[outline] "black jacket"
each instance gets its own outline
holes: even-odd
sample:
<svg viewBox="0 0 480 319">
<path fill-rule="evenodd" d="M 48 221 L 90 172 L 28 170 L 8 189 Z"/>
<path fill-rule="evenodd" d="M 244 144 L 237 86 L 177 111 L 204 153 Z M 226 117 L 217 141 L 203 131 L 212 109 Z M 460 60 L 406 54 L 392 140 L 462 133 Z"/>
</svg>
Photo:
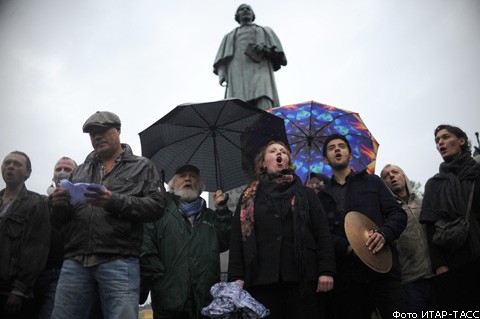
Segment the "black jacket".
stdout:
<svg viewBox="0 0 480 319">
<path fill-rule="evenodd" d="M 378 274 L 363 265 L 361 261 L 356 256 L 346 255 L 347 248 L 349 244 L 346 235 L 344 225 L 345 213 L 352 211 L 360 212 L 370 218 L 375 224 L 379 226 L 379 230 L 385 235 L 386 243 L 390 245 L 393 256 L 393 263 L 392 270 L 386 274 L 400 279 L 400 271 L 398 258 L 398 254 L 395 247 L 395 242 L 404 230 L 407 222 L 407 216 L 406 214 L 391 192 L 384 183 L 378 176 L 369 174 L 365 170 L 357 173 L 353 172 L 347 177 L 346 201 L 344 204 L 344 212 L 340 212 L 337 208 L 336 200 L 331 192 L 331 186 L 327 186 L 327 188 L 319 193 L 319 197 L 323 204 L 327 212 L 329 224 L 336 256 L 337 266 L 339 276 L 345 276 L 347 273 L 358 279 L 368 279 Z M 352 268 L 358 269 L 359 273 L 352 273 Z M 336 183 L 333 178 L 331 183 Z"/>
<path fill-rule="evenodd" d="M 22 294 L 26 297 L 32 297 L 32 290 L 34 283 L 44 266 L 48 255 L 50 232 L 50 219 L 46 202 L 44 198 L 39 194 L 29 191 L 24 186 L 24 188 L 5 213 L 0 219 L 0 292 L 9 294 L 12 291 Z M 3 196 L 4 190 L 0 191 L 0 197 Z"/>
<path fill-rule="evenodd" d="M 294 282 L 306 280 L 311 281 L 317 281 L 320 275 L 335 275 L 335 261 L 325 213 L 313 190 L 300 184 L 299 187 L 307 203 L 300 203 L 300 207 L 308 207 L 308 218 L 305 229 L 305 243 L 306 247 L 303 260 L 305 267 L 303 277 L 300 267 L 296 261 L 293 241 L 295 236 L 293 222 L 292 211 L 283 219 L 278 213 L 270 214 L 266 213 L 264 209 L 258 208 L 255 200 L 255 222 L 254 226 L 255 232 L 254 250 L 242 240 L 240 220 L 240 200 L 234 216 L 231 233 L 228 274 L 229 280 L 243 279 L 246 287 L 274 283 L 280 280 Z M 251 262 L 247 262 L 247 257 L 255 254 Z"/>
<path fill-rule="evenodd" d="M 442 266 L 447 266 L 451 269 L 457 268 L 480 256 L 480 165 L 470 155 L 465 153 L 448 163 L 444 161 L 440 166 L 440 172 L 428 180 L 425 186 L 425 193 L 419 221 L 427 224 L 427 232 L 433 271 Z M 475 182 L 470 214 L 470 231 L 468 239 L 462 246 L 452 251 L 445 250 L 440 247 L 435 246 L 432 242 L 433 235 L 435 231 L 435 222 L 442 217 L 448 219 L 466 215 L 467 205 L 473 181 Z"/>
<path fill-rule="evenodd" d="M 161 217 L 165 208 L 164 197 L 164 191 L 157 171 L 152 163 L 146 158 L 134 155 L 128 145 L 122 144 L 124 152 L 120 161 L 115 166 L 108 176 L 102 180 L 99 173 L 101 163 L 94 152 L 90 153 L 83 164 L 79 165 L 71 174 L 70 179 L 73 183 L 81 182 L 102 184 L 113 194 L 108 206 L 104 209 L 83 203 L 65 208 L 56 206 L 53 210 L 53 222 L 56 227 L 61 227 L 65 242 L 65 258 L 81 255 L 92 254 L 112 254 L 130 256 L 140 256 L 143 233 L 143 222 L 151 222 Z"/>
</svg>

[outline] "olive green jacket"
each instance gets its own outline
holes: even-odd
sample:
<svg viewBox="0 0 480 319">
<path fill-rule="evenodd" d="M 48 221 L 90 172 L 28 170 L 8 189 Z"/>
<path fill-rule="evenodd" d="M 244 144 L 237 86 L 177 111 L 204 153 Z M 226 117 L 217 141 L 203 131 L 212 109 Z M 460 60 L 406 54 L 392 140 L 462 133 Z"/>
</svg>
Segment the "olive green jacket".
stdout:
<svg viewBox="0 0 480 319">
<path fill-rule="evenodd" d="M 210 287 L 220 281 L 220 253 L 228 250 L 232 215 L 231 210 L 214 211 L 205 207 L 197 218 L 193 226 L 180 212 L 171 196 L 167 194 L 167 204 L 165 214 L 156 222 L 144 224 L 144 234 L 141 257 L 141 273 L 143 294 L 148 289 L 151 293 L 151 305 L 156 316 L 161 318 L 181 312 L 197 313 L 211 302 Z"/>
</svg>

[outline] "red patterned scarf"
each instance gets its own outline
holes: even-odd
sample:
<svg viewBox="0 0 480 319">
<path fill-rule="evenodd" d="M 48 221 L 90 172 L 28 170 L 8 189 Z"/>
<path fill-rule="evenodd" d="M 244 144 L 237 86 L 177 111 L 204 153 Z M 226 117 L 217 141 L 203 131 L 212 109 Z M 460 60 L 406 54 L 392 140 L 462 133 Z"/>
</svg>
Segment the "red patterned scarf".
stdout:
<svg viewBox="0 0 480 319">
<path fill-rule="evenodd" d="M 244 192 L 241 198 L 240 217 L 240 223 L 241 227 L 242 239 L 244 241 L 252 234 L 254 221 L 254 205 L 255 197 L 257 193 L 260 181 L 253 181 L 247 188 Z M 265 174 L 260 177 L 262 181 L 274 181 L 278 186 L 282 186 L 290 184 L 294 182 L 295 178 L 293 174 Z M 292 208 L 294 207 L 296 199 L 295 195 L 293 195 L 291 201 Z"/>
</svg>

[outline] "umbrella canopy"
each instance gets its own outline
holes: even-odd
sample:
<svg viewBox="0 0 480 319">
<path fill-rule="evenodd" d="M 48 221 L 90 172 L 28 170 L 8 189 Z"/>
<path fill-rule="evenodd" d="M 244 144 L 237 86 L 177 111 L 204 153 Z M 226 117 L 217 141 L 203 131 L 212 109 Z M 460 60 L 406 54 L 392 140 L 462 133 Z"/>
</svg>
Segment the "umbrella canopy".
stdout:
<svg viewBox="0 0 480 319">
<path fill-rule="evenodd" d="M 259 149 L 272 140 L 282 141 L 288 145 L 283 118 L 282 119 L 257 108 L 239 99 L 226 99 L 220 101 L 192 104 L 183 104 L 178 106 L 148 128 L 139 133 L 142 149 L 142 155 L 151 159 L 159 171 L 163 170 L 168 181 L 174 174 L 177 167 L 184 164 L 191 164 L 198 167 L 207 191 L 213 191 L 220 189 L 227 191 L 239 186 L 245 185 L 253 179 L 254 158 Z"/>
<path fill-rule="evenodd" d="M 305 182 L 310 172 L 321 173 L 331 177 L 332 171 L 331 167 L 324 162 L 322 154 L 323 144 L 325 140 L 330 134 L 337 133 L 344 135 L 351 144 L 353 159 L 350 163 L 351 168 L 356 171 L 366 169 L 370 173 L 374 173 L 375 167 L 376 156 L 379 144 L 368 130 L 363 121 L 357 113 L 312 101 L 302 103 L 274 108 L 267 110 L 270 113 L 284 119 L 288 138 L 293 157 L 297 175 Z"/>
</svg>

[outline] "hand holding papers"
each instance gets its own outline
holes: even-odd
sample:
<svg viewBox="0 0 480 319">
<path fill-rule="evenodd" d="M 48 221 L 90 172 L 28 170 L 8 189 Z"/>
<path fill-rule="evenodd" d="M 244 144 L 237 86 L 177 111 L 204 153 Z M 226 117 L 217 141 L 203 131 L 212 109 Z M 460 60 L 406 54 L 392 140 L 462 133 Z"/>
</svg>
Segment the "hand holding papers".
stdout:
<svg viewBox="0 0 480 319">
<path fill-rule="evenodd" d="M 74 205 L 85 202 L 92 199 L 92 197 L 88 197 L 88 195 L 95 195 L 95 189 L 100 190 L 105 189 L 105 186 L 99 184 L 89 183 L 72 183 L 66 179 L 60 180 L 60 186 L 65 189 L 69 191 L 70 195 L 70 204 Z"/>
</svg>

